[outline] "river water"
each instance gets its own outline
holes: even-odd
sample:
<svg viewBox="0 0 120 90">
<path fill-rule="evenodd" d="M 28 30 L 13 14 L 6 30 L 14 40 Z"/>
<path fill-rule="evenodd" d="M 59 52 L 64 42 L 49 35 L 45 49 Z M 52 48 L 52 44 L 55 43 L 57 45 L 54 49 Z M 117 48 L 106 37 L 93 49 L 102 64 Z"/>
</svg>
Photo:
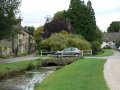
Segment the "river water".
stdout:
<svg viewBox="0 0 120 90">
<path fill-rule="evenodd" d="M 50 74 L 54 72 L 54 67 L 51 68 L 53 69 L 46 69 L 34 71 L 25 72 L 25 73 L 21 75 L 17 75 L 16 77 L 11 78 L 7 78 L 1 81 L 0 82 L 0 90 L 34 90 L 35 83 L 41 83 L 45 77 L 46 77 Z"/>
</svg>

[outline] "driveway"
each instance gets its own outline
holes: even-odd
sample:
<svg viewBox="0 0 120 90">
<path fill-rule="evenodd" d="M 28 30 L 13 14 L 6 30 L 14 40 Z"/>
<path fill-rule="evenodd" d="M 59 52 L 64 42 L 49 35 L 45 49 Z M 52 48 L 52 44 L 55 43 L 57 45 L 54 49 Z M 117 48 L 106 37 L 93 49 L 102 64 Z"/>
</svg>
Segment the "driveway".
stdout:
<svg viewBox="0 0 120 90">
<path fill-rule="evenodd" d="M 114 51 L 114 54 L 112 56 L 108 57 L 108 58 L 104 66 L 104 77 L 106 81 L 108 86 L 110 89 L 111 90 L 120 90 L 120 52 L 118 51 Z"/>
</svg>

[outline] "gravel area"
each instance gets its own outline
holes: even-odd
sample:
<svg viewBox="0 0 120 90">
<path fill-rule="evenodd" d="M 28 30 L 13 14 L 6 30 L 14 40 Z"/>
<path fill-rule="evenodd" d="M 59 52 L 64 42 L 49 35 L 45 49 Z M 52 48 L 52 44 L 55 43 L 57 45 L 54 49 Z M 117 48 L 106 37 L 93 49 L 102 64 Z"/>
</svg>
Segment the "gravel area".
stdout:
<svg viewBox="0 0 120 90">
<path fill-rule="evenodd" d="M 108 86 L 110 89 L 111 90 L 120 90 L 120 52 L 116 51 L 114 51 L 114 55 L 110 57 L 109 56 L 104 66 L 104 77 L 106 81 Z"/>
</svg>

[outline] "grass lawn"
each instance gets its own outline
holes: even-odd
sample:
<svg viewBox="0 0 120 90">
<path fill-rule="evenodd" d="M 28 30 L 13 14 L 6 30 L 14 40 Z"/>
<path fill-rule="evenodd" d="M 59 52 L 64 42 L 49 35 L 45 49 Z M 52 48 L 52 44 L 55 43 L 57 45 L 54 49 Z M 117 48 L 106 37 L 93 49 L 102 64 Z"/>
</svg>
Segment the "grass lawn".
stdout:
<svg viewBox="0 0 120 90">
<path fill-rule="evenodd" d="M 23 61 L 11 63 L 4 64 L 0 64 L 0 75 L 1 75 L 11 72 L 20 70 L 25 69 L 27 68 L 30 63 L 33 65 L 37 65 L 39 61 L 40 62 L 41 61 L 35 60 L 32 61 Z"/>
<path fill-rule="evenodd" d="M 108 90 L 108 86 L 107 88 L 105 81 L 103 77 L 103 66 L 106 61 L 107 60 L 93 59 L 81 59 L 83 60 L 79 60 L 74 63 L 71 64 L 66 66 L 59 70 L 58 70 L 46 78 L 42 83 L 43 84 L 36 84 L 35 90 Z"/>
<path fill-rule="evenodd" d="M 94 55 L 100 57 L 109 56 L 113 55 L 113 51 L 110 49 L 104 49 L 104 53 L 101 53 L 97 55 Z"/>
</svg>

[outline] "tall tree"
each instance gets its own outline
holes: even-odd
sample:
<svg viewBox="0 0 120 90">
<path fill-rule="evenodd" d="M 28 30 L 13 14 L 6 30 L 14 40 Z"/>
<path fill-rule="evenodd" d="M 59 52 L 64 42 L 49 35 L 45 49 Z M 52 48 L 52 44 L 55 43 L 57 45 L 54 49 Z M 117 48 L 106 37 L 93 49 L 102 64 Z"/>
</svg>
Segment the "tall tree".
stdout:
<svg viewBox="0 0 120 90">
<path fill-rule="evenodd" d="M 2 40 L 2 39 L 10 37 L 14 32 L 14 27 L 20 20 L 18 17 L 17 19 L 15 15 L 19 13 L 19 8 L 21 1 L 22 0 L 0 0 L 0 40 Z"/>
<path fill-rule="evenodd" d="M 95 41 L 96 37 L 95 39 L 96 35 L 95 33 L 96 31 L 96 26 L 95 15 L 94 10 L 93 10 L 91 1 L 88 1 L 86 6 L 84 3 L 84 1 L 78 0 L 71 0 L 69 8 L 67 12 L 67 16 L 70 20 L 74 31 L 75 33 L 80 34 L 87 39 L 87 40 L 93 42 L 91 41 Z"/>
<path fill-rule="evenodd" d="M 107 30 L 107 32 L 120 32 L 120 21 L 115 21 L 111 23 Z"/>
<path fill-rule="evenodd" d="M 92 8 L 92 4 L 90 0 L 88 0 L 88 2 L 87 1 L 88 13 L 87 16 L 89 21 L 89 24 L 87 25 L 88 26 L 88 29 L 90 33 L 89 34 L 88 37 L 89 39 L 88 40 L 90 40 L 90 41 L 97 41 L 97 39 L 96 36 L 98 36 L 98 33 L 95 32 L 100 32 L 98 27 L 96 26 L 95 12 L 94 12 L 94 9 Z M 93 36 L 91 37 L 91 36 Z M 97 27 L 97 28 L 96 27 Z M 100 33 L 99 33 L 100 34 Z M 99 35 L 100 36 L 100 35 Z"/>
</svg>

